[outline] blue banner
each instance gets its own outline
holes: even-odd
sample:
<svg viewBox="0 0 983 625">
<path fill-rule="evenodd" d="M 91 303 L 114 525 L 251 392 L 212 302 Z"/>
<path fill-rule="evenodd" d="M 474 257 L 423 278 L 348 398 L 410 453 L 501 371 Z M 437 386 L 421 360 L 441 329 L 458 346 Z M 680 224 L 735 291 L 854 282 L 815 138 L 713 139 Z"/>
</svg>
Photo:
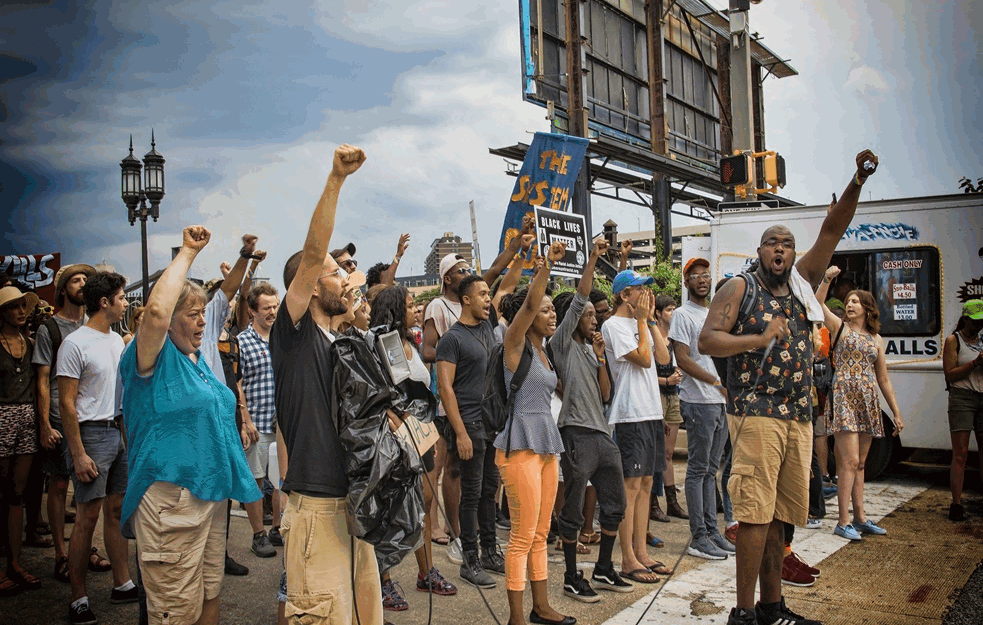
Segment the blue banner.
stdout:
<svg viewBox="0 0 983 625">
<path fill-rule="evenodd" d="M 588 139 L 561 134 L 537 132 L 527 152 L 514 187 L 503 224 L 499 247 L 500 253 L 512 238 L 519 234 L 524 216 L 534 218 L 535 206 L 560 211 L 566 210 L 589 143 Z"/>
</svg>

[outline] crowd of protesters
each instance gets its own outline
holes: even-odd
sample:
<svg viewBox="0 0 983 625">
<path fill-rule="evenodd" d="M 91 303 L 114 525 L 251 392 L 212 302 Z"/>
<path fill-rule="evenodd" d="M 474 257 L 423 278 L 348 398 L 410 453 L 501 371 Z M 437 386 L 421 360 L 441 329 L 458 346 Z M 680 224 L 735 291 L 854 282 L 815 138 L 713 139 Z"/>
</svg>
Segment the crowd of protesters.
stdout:
<svg viewBox="0 0 983 625">
<path fill-rule="evenodd" d="M 774 225 L 762 233 L 756 261 L 748 271 L 714 286 L 706 259 L 687 259 L 682 268 L 685 303 L 653 290 L 653 278 L 626 268 L 630 244 L 611 251 L 603 239 L 594 244 L 576 287 L 551 290 L 550 267 L 566 253 L 560 242 L 537 254 L 533 222 L 528 218 L 484 274 L 478 276 L 463 257 L 451 253 L 439 261 L 440 296 L 420 304 L 394 277 L 411 236 L 401 235 L 393 259 L 360 273 L 354 243 L 330 251 L 342 185 L 366 160 L 360 148 L 340 146 L 302 244 L 283 266 L 283 294 L 268 283 L 250 284 L 265 255 L 254 235 L 244 235 L 236 263 L 222 266 L 223 278 L 203 285 L 187 276 L 212 234 L 201 225 L 184 228 L 182 245 L 140 309 L 127 315 L 123 276 L 84 264 L 67 265 L 55 276 L 55 313 L 37 322 L 38 297 L 14 284 L 0 283 L 0 441 L 6 569 L 0 577 L 0 597 L 38 588 L 43 580 L 23 567 L 22 544 L 53 548 L 52 576 L 71 585 L 67 616 L 74 625 L 98 623 L 86 586 L 86 573 L 112 570 L 111 603 L 141 603 L 141 619 L 154 624 L 217 623 L 223 575 L 249 573 L 226 550 L 232 502 L 243 505 L 252 531 L 251 552 L 258 558 L 282 555 L 283 573 L 269 584 L 283 623 L 379 624 L 410 605 L 390 570 L 411 550 L 416 554 L 418 591 L 452 597 L 459 589 L 434 561 L 435 546 L 444 545 L 462 583 L 491 590 L 503 576 L 511 623 L 575 624 L 552 606 L 547 554 L 554 541 L 564 558 L 562 594 L 582 602 L 598 602 L 600 590 L 626 593 L 674 574 L 648 551 L 665 543 L 650 531 L 650 521 L 688 520 L 691 535 L 685 553 L 710 560 L 737 559 L 737 602 L 728 623 L 818 623 L 792 612 L 782 597 L 781 584 L 812 586 L 821 573 L 791 550 L 795 525 L 818 529 L 827 498 L 838 495 L 836 535 L 851 541 L 887 533 L 864 513 L 864 463 L 873 438 L 884 436 L 877 391 L 885 395 L 897 435 L 905 426 L 888 375 L 872 294 L 837 283 L 838 298 L 827 296 L 840 271 L 829 262 L 877 158 L 867 150 L 857 156 L 857 173 L 829 212 L 815 244 L 800 259 L 790 230 Z M 963 519 L 962 494 L 970 432 L 983 437 L 983 301 L 970 301 L 942 350 L 953 444 L 951 519 Z M 594 284 L 597 261 L 613 255 L 622 257 L 609 297 Z M 672 462 L 679 429 L 686 429 L 687 460 L 682 499 Z M 826 473 L 829 436 L 834 438 L 836 485 Z M 598 546 L 589 578 L 576 560 Z M 101 516 L 106 556 L 91 546 Z M 135 539 L 137 570 L 129 570 L 128 539 Z M 48 524 L 38 517 L 46 480 Z M 528 258 L 533 260 L 531 281 L 519 288 Z M 75 513 L 66 512 L 71 479 Z M 504 552 L 496 528 L 509 530 Z M 620 567 L 612 558 L 620 538 Z"/>
</svg>

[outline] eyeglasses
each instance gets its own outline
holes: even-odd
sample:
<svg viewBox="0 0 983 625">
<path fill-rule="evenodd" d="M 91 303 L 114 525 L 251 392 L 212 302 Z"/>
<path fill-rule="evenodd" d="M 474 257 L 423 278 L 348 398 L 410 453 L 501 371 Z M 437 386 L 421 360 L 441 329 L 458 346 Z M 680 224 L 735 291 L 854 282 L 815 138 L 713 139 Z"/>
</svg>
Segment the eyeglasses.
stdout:
<svg viewBox="0 0 983 625">
<path fill-rule="evenodd" d="M 795 249 L 795 243 L 794 239 L 778 239 L 773 237 L 762 242 L 762 246 L 772 248 L 774 248 L 781 244 L 785 248 L 793 250 Z"/>
<path fill-rule="evenodd" d="M 705 280 L 711 280 L 711 273 L 702 273 L 700 274 L 690 274 L 686 279 Z"/>
<path fill-rule="evenodd" d="M 339 266 L 336 270 L 324 273 L 317 279 L 319 280 L 329 276 L 337 275 L 343 280 L 348 279 L 349 273 L 344 269 Z"/>
<path fill-rule="evenodd" d="M 453 270 L 457 273 L 464 275 L 468 275 L 473 273 L 473 269 L 470 267 L 462 267 L 455 270 Z"/>
</svg>

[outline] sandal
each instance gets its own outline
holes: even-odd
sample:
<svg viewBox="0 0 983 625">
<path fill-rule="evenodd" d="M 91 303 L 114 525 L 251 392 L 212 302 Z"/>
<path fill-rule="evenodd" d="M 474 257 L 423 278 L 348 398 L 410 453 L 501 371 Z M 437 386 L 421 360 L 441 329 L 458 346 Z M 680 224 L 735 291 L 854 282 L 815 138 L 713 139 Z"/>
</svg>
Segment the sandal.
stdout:
<svg viewBox="0 0 983 625">
<path fill-rule="evenodd" d="M 61 556 L 56 558 L 53 576 L 56 580 L 66 583 L 69 583 L 69 560 L 67 556 Z"/>
<path fill-rule="evenodd" d="M 49 548 L 53 547 L 53 539 L 49 536 L 44 536 L 35 532 L 27 535 L 27 536 L 23 543 L 25 546 L 37 548 Z"/>
<path fill-rule="evenodd" d="M 579 542 L 580 542 L 586 545 L 594 544 L 598 544 L 601 540 L 601 536 L 599 532 L 591 532 L 589 533 L 581 533 L 578 538 Z"/>
<path fill-rule="evenodd" d="M 673 574 L 673 569 L 668 568 L 663 562 L 659 561 L 655 561 L 651 564 L 645 565 L 650 571 L 656 574 L 668 576 Z"/>
<path fill-rule="evenodd" d="M 582 555 L 586 555 L 591 553 L 591 549 L 581 542 L 577 542 L 576 550 L 577 554 Z M 562 539 L 558 539 L 554 550 L 562 552 L 563 550 L 563 544 L 564 544 Z"/>
<path fill-rule="evenodd" d="M 0 575 L 0 597 L 9 597 L 15 595 L 20 592 L 21 588 L 20 585 L 8 577 Z"/>
<path fill-rule="evenodd" d="M 629 572 L 621 571 L 620 574 L 622 577 L 638 583 L 651 584 L 660 582 L 662 580 L 654 573 L 646 568 L 641 568 Z"/>
<path fill-rule="evenodd" d="M 38 535 L 50 535 L 52 532 L 50 526 L 47 522 L 41 522 L 37 523 L 33 532 Z"/>
<path fill-rule="evenodd" d="M 437 545 L 446 546 L 451 542 L 448 536 L 438 536 L 440 537 L 435 537 L 430 540 Z"/>
<path fill-rule="evenodd" d="M 88 570 L 94 572 L 105 572 L 111 570 L 112 568 L 111 562 L 99 555 L 96 547 L 92 547 L 88 564 Z"/>
<path fill-rule="evenodd" d="M 33 590 L 41 588 L 41 580 L 26 571 L 9 568 L 6 576 L 23 590 Z"/>
</svg>

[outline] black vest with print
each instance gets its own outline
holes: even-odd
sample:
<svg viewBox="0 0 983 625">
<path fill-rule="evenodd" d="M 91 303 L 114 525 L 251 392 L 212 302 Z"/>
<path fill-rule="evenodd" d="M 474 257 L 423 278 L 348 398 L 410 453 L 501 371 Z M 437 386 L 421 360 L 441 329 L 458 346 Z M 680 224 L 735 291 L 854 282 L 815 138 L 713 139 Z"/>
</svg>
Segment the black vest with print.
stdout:
<svg viewBox="0 0 983 625">
<path fill-rule="evenodd" d="M 789 317 L 790 336 L 784 340 L 777 342 L 765 361 L 763 372 L 760 367 L 765 350 L 757 350 L 731 356 L 728 360 L 728 413 L 739 416 L 764 416 L 806 422 L 812 420 L 812 402 L 811 398 L 812 378 L 813 344 L 811 334 L 811 324 L 807 319 L 804 305 L 790 293 L 782 297 L 774 296 L 758 282 L 757 289 L 748 284 L 747 292 L 755 299 L 747 306 L 742 306 L 742 310 L 751 310 L 740 315 L 731 333 L 735 335 L 761 335 L 774 315 Z M 760 373 L 760 381 L 754 385 Z"/>
</svg>

